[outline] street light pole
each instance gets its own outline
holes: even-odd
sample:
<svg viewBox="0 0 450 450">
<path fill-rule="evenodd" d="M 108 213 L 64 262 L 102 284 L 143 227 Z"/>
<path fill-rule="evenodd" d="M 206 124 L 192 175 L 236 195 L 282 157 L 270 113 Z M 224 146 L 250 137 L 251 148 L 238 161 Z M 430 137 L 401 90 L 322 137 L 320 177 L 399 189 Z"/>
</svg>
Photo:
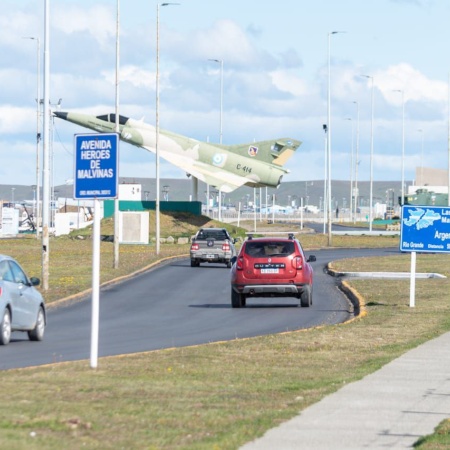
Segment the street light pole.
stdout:
<svg viewBox="0 0 450 450">
<path fill-rule="evenodd" d="M 328 193 L 328 209 L 327 213 L 328 223 L 328 246 L 331 246 L 332 242 L 332 234 L 331 229 L 332 225 L 331 220 L 331 157 L 331 36 L 335 34 L 344 33 L 341 31 L 333 31 L 328 33 L 328 99 L 327 103 L 328 107 L 327 122 L 328 128 L 327 151 L 327 171 Z"/>
<path fill-rule="evenodd" d="M 223 132 L 223 60 L 215 59 L 209 59 L 209 61 L 211 61 L 216 62 L 220 64 L 220 119 L 219 117 L 220 124 L 219 143 L 222 144 Z M 221 190 L 219 187 L 219 203 L 218 220 L 221 221 Z M 209 189 L 209 184 L 208 187 Z"/>
<path fill-rule="evenodd" d="M 447 201 L 449 208 L 450 206 L 450 74 L 449 72 L 448 89 L 448 176 L 447 191 L 447 195 L 448 201 Z"/>
<path fill-rule="evenodd" d="M 327 215 L 327 203 L 328 205 L 327 198 L 327 152 L 328 148 L 327 139 L 327 125 L 323 123 L 324 139 L 324 152 L 325 156 L 324 157 L 324 181 L 323 204 L 323 234 L 325 235 L 326 231 Z"/>
<path fill-rule="evenodd" d="M 423 174 L 423 170 L 424 146 L 424 134 L 422 129 L 418 129 L 417 131 L 421 133 L 421 166 L 420 178 L 421 176 L 420 183 L 421 183 L 420 186 L 424 186 Z"/>
<path fill-rule="evenodd" d="M 50 154 L 49 150 L 50 118 L 50 72 L 49 39 L 49 0 L 45 0 L 44 27 L 45 31 L 44 36 L 44 91 L 43 120 L 43 172 L 42 176 L 43 180 L 42 222 L 42 287 L 45 292 L 49 287 L 49 256 L 50 252 L 49 243 L 49 218 L 50 196 Z"/>
<path fill-rule="evenodd" d="M 155 149 L 156 163 L 155 161 L 156 169 L 156 197 L 155 201 L 156 229 L 156 254 L 160 254 L 160 172 L 159 149 L 159 73 L 159 16 L 160 6 L 178 5 L 180 3 L 170 3 L 166 2 L 164 3 L 157 3 L 156 19 L 157 17 L 156 26 L 156 130 Z"/>
<path fill-rule="evenodd" d="M 369 232 L 372 232 L 373 210 L 373 149 L 374 140 L 373 137 L 374 129 L 373 131 L 374 121 L 374 76 L 364 75 L 363 76 L 371 80 L 371 133 L 370 156 L 370 182 L 369 215 Z"/>
<path fill-rule="evenodd" d="M 359 104 L 356 100 L 352 103 L 356 104 L 357 110 L 357 119 L 356 140 L 356 144 L 355 167 L 355 173 L 354 194 L 354 220 L 356 217 L 357 209 L 359 192 L 358 191 L 358 177 L 359 155 Z"/>
<path fill-rule="evenodd" d="M 36 214 L 35 218 L 36 222 L 36 237 L 38 238 L 40 234 L 39 228 L 40 214 L 40 179 L 39 175 L 40 169 L 39 159 L 40 147 L 40 112 L 40 39 L 36 37 L 26 37 L 26 39 L 35 40 L 37 44 L 37 74 L 36 101 L 37 105 L 36 112 Z"/>
<path fill-rule="evenodd" d="M 351 118 L 346 118 L 347 121 L 348 119 L 351 123 L 351 148 L 350 169 L 350 186 L 349 207 L 349 215 L 350 221 L 352 221 L 353 203 L 353 170 L 354 148 L 354 141 L 353 122 Z"/>
<path fill-rule="evenodd" d="M 120 56 L 120 0 L 117 0 L 116 27 L 116 54 L 115 77 L 115 131 L 118 135 L 120 131 L 119 122 L 119 78 Z M 120 217 L 119 209 L 119 197 L 114 199 L 114 257 L 113 266 L 116 270 L 119 266 L 120 251 L 119 246 L 119 215 Z"/>
<path fill-rule="evenodd" d="M 220 134 L 220 138 L 219 143 L 222 144 L 223 130 L 223 60 L 215 59 L 209 59 L 209 61 L 211 61 L 216 62 L 220 64 Z"/>
<path fill-rule="evenodd" d="M 398 92 L 402 94 L 402 139 L 401 162 L 401 201 L 400 203 L 402 207 L 404 204 L 404 195 L 405 197 L 404 186 L 405 183 L 404 178 L 404 169 L 405 147 L 405 112 L 404 91 L 402 90 L 395 90 L 395 92 Z"/>
</svg>

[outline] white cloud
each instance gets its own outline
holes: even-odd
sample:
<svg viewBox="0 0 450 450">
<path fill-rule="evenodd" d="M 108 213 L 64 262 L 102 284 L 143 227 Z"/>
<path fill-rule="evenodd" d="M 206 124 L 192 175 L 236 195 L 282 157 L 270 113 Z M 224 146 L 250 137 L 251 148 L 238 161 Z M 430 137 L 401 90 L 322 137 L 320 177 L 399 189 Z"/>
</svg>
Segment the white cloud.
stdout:
<svg viewBox="0 0 450 450">
<path fill-rule="evenodd" d="M 374 85 L 380 90 L 387 101 L 397 105 L 401 105 L 401 96 L 394 90 L 400 90 L 404 91 L 405 102 L 409 100 L 421 101 L 442 102 L 447 101 L 448 89 L 447 83 L 441 81 L 429 79 L 422 73 L 407 63 L 402 63 L 388 67 L 385 71 L 377 71 L 374 77 Z"/>
<path fill-rule="evenodd" d="M 56 30 L 68 35 L 86 32 L 94 37 L 99 44 L 101 48 L 105 48 L 111 44 L 111 38 L 115 43 L 116 23 L 116 19 L 114 14 L 115 10 L 114 6 L 108 7 L 101 5 L 96 5 L 86 8 L 80 6 L 63 4 L 56 4 L 51 16 L 52 22 L 52 27 Z M 93 56 L 94 52 L 90 54 Z"/>
<path fill-rule="evenodd" d="M 281 91 L 288 92 L 296 96 L 302 96 L 307 94 L 309 90 L 309 87 L 305 81 L 303 80 L 296 74 L 291 71 L 279 70 L 270 73 L 272 80 L 275 87 Z"/>
</svg>

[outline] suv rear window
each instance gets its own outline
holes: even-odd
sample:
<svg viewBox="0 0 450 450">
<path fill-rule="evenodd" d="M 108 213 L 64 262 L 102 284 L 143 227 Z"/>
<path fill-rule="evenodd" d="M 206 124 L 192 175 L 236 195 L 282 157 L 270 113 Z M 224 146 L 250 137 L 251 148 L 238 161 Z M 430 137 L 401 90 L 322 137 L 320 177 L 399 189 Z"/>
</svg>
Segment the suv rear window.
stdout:
<svg viewBox="0 0 450 450">
<path fill-rule="evenodd" d="M 251 241 L 247 241 L 245 249 L 245 254 L 251 257 L 257 258 L 261 257 L 270 256 L 287 256 L 293 253 L 295 249 L 294 242 L 288 241 L 290 242 L 283 241 L 281 242 L 277 241 L 263 242 Z"/>
</svg>

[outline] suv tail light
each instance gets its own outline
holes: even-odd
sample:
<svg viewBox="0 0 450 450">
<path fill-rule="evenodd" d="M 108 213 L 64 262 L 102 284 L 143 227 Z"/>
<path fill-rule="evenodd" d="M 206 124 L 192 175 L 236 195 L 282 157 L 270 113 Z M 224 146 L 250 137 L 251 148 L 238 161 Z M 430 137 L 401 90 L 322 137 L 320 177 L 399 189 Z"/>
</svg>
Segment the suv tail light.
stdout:
<svg viewBox="0 0 450 450">
<path fill-rule="evenodd" d="M 222 243 L 222 250 L 225 251 L 230 251 L 230 245 L 228 243 L 224 243 L 223 245 Z"/>
<path fill-rule="evenodd" d="M 298 270 L 302 269 L 303 265 L 303 260 L 301 256 L 297 256 L 292 259 L 292 264 L 293 268 L 297 269 Z"/>
<path fill-rule="evenodd" d="M 197 243 L 193 243 L 191 246 L 191 250 L 195 251 L 199 250 L 199 244 Z"/>
<path fill-rule="evenodd" d="M 243 270 L 244 264 L 243 265 L 244 259 L 242 256 L 240 257 L 236 260 L 236 269 L 239 270 Z"/>
</svg>

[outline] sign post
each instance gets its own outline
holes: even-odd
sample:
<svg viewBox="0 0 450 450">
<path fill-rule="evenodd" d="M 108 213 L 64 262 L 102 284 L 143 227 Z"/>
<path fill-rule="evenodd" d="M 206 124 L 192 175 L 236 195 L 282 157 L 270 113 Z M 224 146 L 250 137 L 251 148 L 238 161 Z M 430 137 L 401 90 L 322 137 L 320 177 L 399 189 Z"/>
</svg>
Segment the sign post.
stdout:
<svg viewBox="0 0 450 450">
<path fill-rule="evenodd" d="M 416 261 L 416 252 L 431 253 L 450 253 L 450 207 L 407 206 L 402 206 L 402 213 L 400 239 L 400 251 L 407 252 L 411 252 L 411 270 L 410 293 L 410 307 L 415 307 L 415 283 Z"/>
<path fill-rule="evenodd" d="M 117 198 L 118 192 L 118 134 L 112 133 L 110 134 L 81 134 L 75 135 L 74 194 L 74 199 L 90 199 L 94 201 L 93 247 L 92 268 L 92 308 L 91 331 L 91 345 L 90 364 L 91 368 L 97 368 L 98 358 L 99 313 L 100 261 L 100 226 L 101 222 L 100 211 L 100 200 Z"/>
</svg>

